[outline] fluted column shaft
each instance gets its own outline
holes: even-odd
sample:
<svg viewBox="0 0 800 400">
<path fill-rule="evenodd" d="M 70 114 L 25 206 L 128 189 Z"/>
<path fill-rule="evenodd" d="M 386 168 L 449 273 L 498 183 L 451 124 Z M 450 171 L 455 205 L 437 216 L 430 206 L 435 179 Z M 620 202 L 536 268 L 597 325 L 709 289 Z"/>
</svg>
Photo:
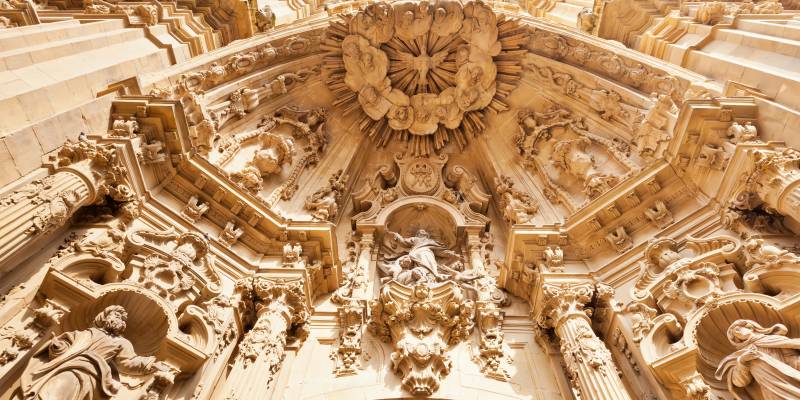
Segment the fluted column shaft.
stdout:
<svg viewBox="0 0 800 400">
<path fill-rule="evenodd" d="M 257 276 L 239 283 L 243 312 L 254 309 L 256 318 L 252 328 L 244 334 L 225 386 L 225 399 L 252 399 L 269 398 L 272 383 L 283 362 L 287 340 L 291 336 L 304 338 L 305 327 L 309 314 L 305 300 L 302 280 L 289 281 Z"/>
<path fill-rule="evenodd" d="M 604 343 L 597 337 L 592 329 L 590 320 L 583 308 L 591 300 L 594 293 L 594 286 L 590 283 L 565 283 L 553 284 L 545 283 L 543 287 L 544 295 L 548 300 L 544 309 L 545 323 L 553 327 L 560 340 L 561 348 L 568 374 L 574 386 L 578 388 L 583 400 L 630 400 L 631 398 L 619 376 L 610 352 Z"/>
<path fill-rule="evenodd" d="M 290 324 L 289 308 L 281 301 L 275 301 L 260 311 L 254 326 L 250 331 L 246 333 L 239 347 L 240 352 L 229 374 L 227 399 L 247 399 L 268 398 L 270 385 L 282 362 L 285 355 L 286 338 Z"/>
<path fill-rule="evenodd" d="M 7 196 L 0 199 L 0 265 L 28 243 L 45 234 L 63 225 L 73 214 L 76 210 L 92 201 L 91 195 L 93 191 L 84 179 L 73 171 L 61 171 L 33 182 Z"/>
</svg>

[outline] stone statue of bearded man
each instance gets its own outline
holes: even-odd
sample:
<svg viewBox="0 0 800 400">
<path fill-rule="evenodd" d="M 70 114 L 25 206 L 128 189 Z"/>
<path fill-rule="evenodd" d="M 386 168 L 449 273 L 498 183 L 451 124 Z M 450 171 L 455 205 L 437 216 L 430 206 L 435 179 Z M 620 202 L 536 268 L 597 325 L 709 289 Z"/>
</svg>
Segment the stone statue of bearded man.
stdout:
<svg viewBox="0 0 800 400">
<path fill-rule="evenodd" d="M 169 370 L 169 366 L 156 361 L 154 357 L 143 357 L 136 354 L 131 343 L 121 335 L 126 328 L 127 312 L 122 306 L 114 305 L 107 307 L 94 318 L 94 326 L 88 329 L 66 332 L 52 339 L 33 356 L 20 379 L 21 387 L 17 399 L 32 400 L 87 400 L 108 399 L 114 396 L 120 388 L 118 371 L 140 375 Z"/>
</svg>

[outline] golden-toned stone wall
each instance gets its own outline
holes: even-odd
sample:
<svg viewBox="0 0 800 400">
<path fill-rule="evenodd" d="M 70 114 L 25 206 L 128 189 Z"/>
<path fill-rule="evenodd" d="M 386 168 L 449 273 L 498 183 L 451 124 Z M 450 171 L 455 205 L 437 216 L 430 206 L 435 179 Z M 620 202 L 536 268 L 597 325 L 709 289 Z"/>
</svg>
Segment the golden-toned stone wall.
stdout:
<svg viewBox="0 0 800 400">
<path fill-rule="evenodd" d="M 306 2 L 288 1 L 0 1 L 0 255 L 0 400 L 9 399 L 479 399 L 800 399 L 798 292 L 800 288 L 800 162 L 797 100 L 796 3 L 785 2 L 567 1 Z"/>
</svg>

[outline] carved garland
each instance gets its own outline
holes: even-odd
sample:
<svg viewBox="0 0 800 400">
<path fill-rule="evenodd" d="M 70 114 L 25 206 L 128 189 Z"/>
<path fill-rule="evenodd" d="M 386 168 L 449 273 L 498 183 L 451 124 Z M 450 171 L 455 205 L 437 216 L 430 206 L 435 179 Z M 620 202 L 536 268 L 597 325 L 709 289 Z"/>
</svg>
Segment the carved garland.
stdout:
<svg viewBox="0 0 800 400">
<path fill-rule="evenodd" d="M 346 113 L 354 111 L 357 103 L 363 112 L 360 129 L 384 147 L 396 133 L 400 140 L 409 143 L 414 155 L 427 155 L 442 148 L 452 137 L 462 149 L 467 143 L 468 135 L 483 132 L 483 110 L 488 108 L 496 112 L 508 109 L 503 100 L 517 85 L 521 73 L 520 58 L 525 51 L 520 47 L 527 42 L 527 32 L 519 28 L 516 22 L 494 14 L 491 8 L 480 1 L 471 1 L 462 6 L 458 1 L 444 0 L 432 5 L 427 2 L 376 3 L 353 15 L 344 16 L 344 22 L 332 23 L 322 44 L 327 53 L 323 65 L 323 74 L 329 87 L 337 96 L 336 105 L 344 105 Z"/>
</svg>

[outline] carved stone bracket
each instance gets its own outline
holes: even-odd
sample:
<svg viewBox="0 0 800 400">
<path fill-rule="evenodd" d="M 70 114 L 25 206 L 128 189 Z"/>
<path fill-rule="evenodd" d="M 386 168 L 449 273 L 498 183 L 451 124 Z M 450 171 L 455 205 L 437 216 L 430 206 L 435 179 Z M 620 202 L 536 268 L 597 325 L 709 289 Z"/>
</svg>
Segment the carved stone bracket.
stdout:
<svg viewBox="0 0 800 400">
<path fill-rule="evenodd" d="M 449 346 L 467 338 L 472 327 L 473 302 L 466 300 L 460 287 L 455 282 L 446 282 L 440 285 L 430 286 L 422 282 L 411 288 L 390 280 L 383 288 L 379 299 L 373 302 L 369 329 L 384 341 L 393 345 L 394 351 L 391 356 L 393 371 L 402 378 L 403 388 L 414 395 L 428 396 L 437 390 L 442 379 L 449 374 L 452 362 L 447 352 Z"/>
</svg>

